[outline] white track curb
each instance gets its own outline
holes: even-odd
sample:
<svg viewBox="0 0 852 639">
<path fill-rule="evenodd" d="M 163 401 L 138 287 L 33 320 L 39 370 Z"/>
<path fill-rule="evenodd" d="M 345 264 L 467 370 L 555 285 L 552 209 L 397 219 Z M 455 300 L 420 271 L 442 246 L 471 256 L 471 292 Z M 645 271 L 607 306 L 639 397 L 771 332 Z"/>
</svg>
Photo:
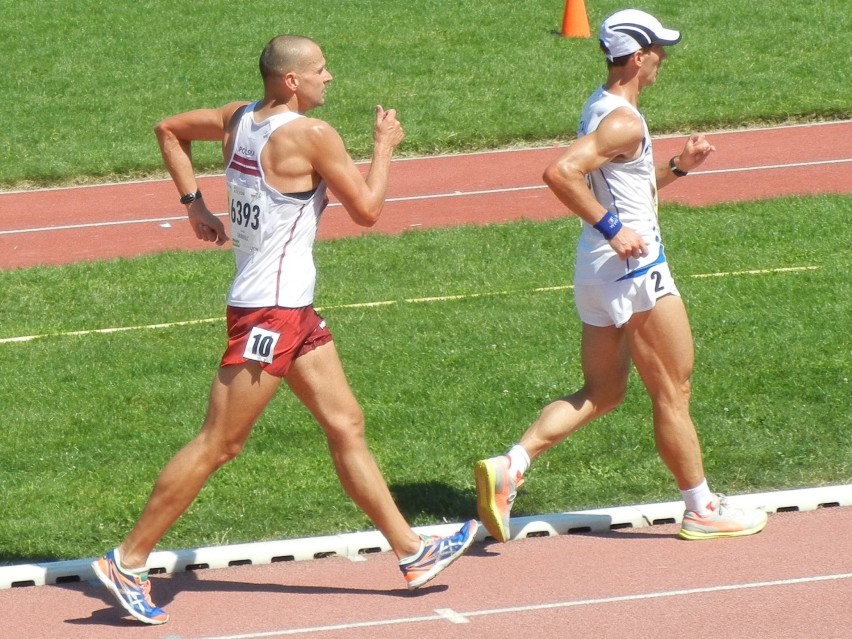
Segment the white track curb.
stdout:
<svg viewBox="0 0 852 639">
<path fill-rule="evenodd" d="M 334 555 L 355 558 L 368 553 L 389 551 L 389 545 L 377 530 L 332 536 L 240 544 L 175 551 L 159 551 L 151 554 L 148 564 L 150 571 L 167 573 L 206 568 L 223 568 L 247 564 L 267 564 L 281 561 L 306 560 Z M 512 518 L 511 523 L 512 538 L 571 534 L 585 532 L 599 532 L 628 527 L 638 528 L 682 521 L 683 501 L 669 502 Z M 852 484 L 727 497 L 732 506 L 762 508 L 768 512 L 816 510 L 820 508 L 852 506 Z M 91 580 L 95 578 L 91 565 L 94 558 L 0 567 L 0 589 L 57 584 Z M 416 528 L 418 532 L 434 535 L 447 535 L 456 531 L 458 523 Z M 476 541 L 483 541 L 488 533 L 480 527 Z"/>
</svg>

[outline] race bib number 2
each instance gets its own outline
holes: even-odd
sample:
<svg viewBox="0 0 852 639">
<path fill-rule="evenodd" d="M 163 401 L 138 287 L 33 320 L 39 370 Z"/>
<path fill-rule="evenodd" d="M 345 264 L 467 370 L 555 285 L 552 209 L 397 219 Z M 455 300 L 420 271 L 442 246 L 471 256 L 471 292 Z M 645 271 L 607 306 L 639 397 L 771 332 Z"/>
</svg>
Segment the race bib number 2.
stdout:
<svg viewBox="0 0 852 639">
<path fill-rule="evenodd" d="M 253 327 L 248 337 L 243 355 L 245 359 L 266 363 L 271 363 L 273 359 L 277 342 L 281 334 L 258 327 Z"/>
</svg>

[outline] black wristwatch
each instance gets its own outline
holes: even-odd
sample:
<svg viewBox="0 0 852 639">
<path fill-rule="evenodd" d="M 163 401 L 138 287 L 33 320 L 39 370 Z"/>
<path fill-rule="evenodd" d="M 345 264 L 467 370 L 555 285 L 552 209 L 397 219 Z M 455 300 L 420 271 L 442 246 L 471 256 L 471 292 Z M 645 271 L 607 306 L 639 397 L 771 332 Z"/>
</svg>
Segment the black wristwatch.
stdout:
<svg viewBox="0 0 852 639">
<path fill-rule="evenodd" d="M 669 166 L 670 170 L 675 176 L 680 177 L 684 177 L 688 175 L 688 172 L 680 169 L 677 165 L 675 161 L 675 155 L 670 159 Z"/>
<path fill-rule="evenodd" d="M 180 198 L 180 203 L 184 205 L 189 204 L 194 201 L 202 198 L 202 194 L 200 190 L 199 190 L 194 193 L 191 193 L 184 195 Z"/>
</svg>

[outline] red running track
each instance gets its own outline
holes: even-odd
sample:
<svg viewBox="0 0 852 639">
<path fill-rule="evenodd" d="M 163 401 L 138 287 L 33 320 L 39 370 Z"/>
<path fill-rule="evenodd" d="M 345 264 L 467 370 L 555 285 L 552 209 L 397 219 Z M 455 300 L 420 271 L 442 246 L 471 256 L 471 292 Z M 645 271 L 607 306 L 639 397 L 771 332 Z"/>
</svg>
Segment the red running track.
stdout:
<svg viewBox="0 0 852 639">
<path fill-rule="evenodd" d="M 691 634 L 756 639 L 846 638 L 852 636 L 852 507 L 772 515 L 767 529 L 755 537 L 707 542 L 680 542 L 674 525 L 600 533 L 524 539 L 503 545 L 479 543 L 451 569 L 419 592 L 406 592 L 391 554 L 369 555 L 360 563 L 341 558 L 182 573 L 154 578 L 156 600 L 174 616 L 165 627 L 144 627 L 125 618 L 99 586 L 85 583 L 0 590 L 0 639 L 148 638 L 167 639 L 247 639 L 296 636 L 333 638 L 576 637 L 617 637 L 656 638 Z M 0 194 L 0 269 L 118 257 L 163 250 L 208 248 L 190 235 L 170 181 Z M 540 220 L 563 215 L 562 207 L 541 184 L 541 170 L 559 151 L 557 147 L 396 161 L 390 198 L 379 224 L 371 232 L 396 233 L 409 229 L 501 222 L 521 218 Z M 662 200 L 695 206 L 784 195 L 852 192 L 852 121 L 819 125 L 712 134 L 718 152 L 698 171 L 661 192 Z M 320 231 L 323 239 L 366 232 L 348 221 L 339 207 L 330 207 Z M 221 176 L 202 179 L 201 187 L 214 210 L 225 209 Z M 684 139 L 670 138 L 654 140 L 656 157 L 674 156 Z"/>
<path fill-rule="evenodd" d="M 119 257 L 172 249 L 216 249 L 199 242 L 191 232 L 171 181 L 165 180 L 63 189 L 0 193 L 0 270 Z M 520 218 L 543 220 L 564 215 L 564 208 L 542 183 L 541 174 L 548 162 L 559 154 L 559 147 L 400 160 L 394 163 L 388 202 L 378 224 L 369 230 L 354 225 L 338 205 L 329 207 L 320 228 L 320 240 L 370 232 L 397 233 L 405 230 L 464 224 L 500 223 Z M 696 206 L 777 196 L 852 192 L 852 121 L 804 126 L 710 134 L 717 151 L 698 171 L 661 191 L 661 200 Z M 226 210 L 224 184 L 220 175 L 198 180 L 212 211 Z M 654 140 L 655 156 L 666 159 L 682 147 L 683 138 L 675 137 Z"/>
<path fill-rule="evenodd" d="M 406 591 L 391 553 L 369 555 L 359 563 L 338 557 L 309 561 L 199 571 L 152 578 L 156 599 L 173 617 L 165 626 L 147 627 L 121 615 L 100 585 L 81 583 L 0 591 L 0 608 L 5 612 L 0 635 L 5 639 L 261 639 L 293 637 L 339 639 L 565 638 L 602 639 L 631 637 L 637 639 L 694 636 L 734 639 L 848 639 L 852 625 L 852 507 L 771 515 L 767 529 L 754 537 L 697 542 L 678 540 L 676 525 L 518 540 L 505 544 L 475 544 L 466 556 L 430 584 L 415 592 Z"/>
</svg>

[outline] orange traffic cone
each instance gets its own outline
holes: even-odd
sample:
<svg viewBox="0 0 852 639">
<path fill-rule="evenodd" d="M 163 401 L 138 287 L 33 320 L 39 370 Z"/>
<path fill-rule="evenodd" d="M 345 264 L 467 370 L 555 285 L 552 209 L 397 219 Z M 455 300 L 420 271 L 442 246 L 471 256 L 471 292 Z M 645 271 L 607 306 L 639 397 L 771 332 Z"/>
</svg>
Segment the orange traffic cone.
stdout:
<svg viewBox="0 0 852 639">
<path fill-rule="evenodd" d="M 566 37 L 587 38 L 591 36 L 589 24 L 586 10 L 584 0 L 566 0 L 562 29 L 561 34 Z"/>
</svg>

